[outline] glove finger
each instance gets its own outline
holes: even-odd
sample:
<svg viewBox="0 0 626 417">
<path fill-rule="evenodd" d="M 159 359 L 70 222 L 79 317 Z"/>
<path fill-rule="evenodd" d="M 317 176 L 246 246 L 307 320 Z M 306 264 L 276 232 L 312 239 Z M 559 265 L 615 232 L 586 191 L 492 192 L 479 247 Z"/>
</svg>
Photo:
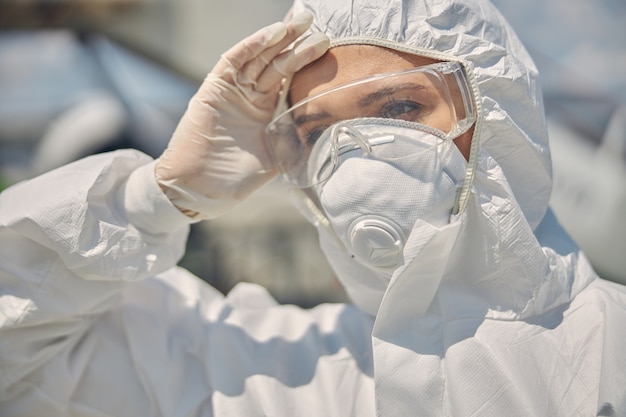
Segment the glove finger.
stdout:
<svg viewBox="0 0 626 417">
<path fill-rule="evenodd" d="M 278 55 L 301 36 L 308 29 L 312 22 L 312 15 L 306 11 L 297 15 L 286 23 L 286 34 L 279 42 L 272 46 L 267 48 L 259 53 L 256 57 L 247 62 L 238 74 L 237 79 L 238 84 L 246 86 L 255 86 L 259 76 L 273 60 Z"/>
<path fill-rule="evenodd" d="M 317 32 L 312 34 L 298 42 L 293 48 L 282 53 L 274 59 L 270 63 L 259 77 L 257 83 L 256 91 L 271 91 L 279 87 L 283 78 L 298 71 L 305 66 L 322 56 L 329 49 L 330 40 L 325 34 Z"/>
<path fill-rule="evenodd" d="M 261 29 L 237 44 L 223 54 L 213 70 L 214 73 L 221 74 L 225 72 L 230 68 L 237 72 L 241 70 L 245 65 L 267 49 L 276 46 L 279 51 L 291 43 L 310 26 L 312 19 L 310 13 L 305 12 L 296 16 L 286 23 L 282 22 L 278 22 Z"/>
</svg>

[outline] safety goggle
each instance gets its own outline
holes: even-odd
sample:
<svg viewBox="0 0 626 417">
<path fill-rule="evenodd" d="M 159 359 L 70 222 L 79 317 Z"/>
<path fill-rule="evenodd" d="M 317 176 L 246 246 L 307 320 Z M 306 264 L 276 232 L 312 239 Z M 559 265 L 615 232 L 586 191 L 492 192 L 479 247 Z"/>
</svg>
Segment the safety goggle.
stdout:
<svg viewBox="0 0 626 417">
<path fill-rule="evenodd" d="M 468 130 L 475 121 L 476 112 L 463 66 L 457 62 L 443 62 L 396 72 L 379 74 L 340 85 L 300 101 L 278 116 L 267 126 L 267 147 L 276 166 L 289 182 L 298 187 L 310 187 L 324 182 L 333 174 L 343 154 L 359 148 L 366 153 L 375 153 L 381 137 L 368 137 L 350 129 L 351 134 L 340 137 L 345 125 L 356 119 L 368 119 L 369 123 L 398 124 L 428 133 L 442 141 L 453 139 Z M 321 137 L 327 139 L 317 144 L 326 147 L 320 152 L 328 156 L 322 171 L 311 169 L 311 151 Z M 321 154 L 317 148 L 315 154 Z M 333 139 L 328 140 L 329 133 Z"/>
</svg>

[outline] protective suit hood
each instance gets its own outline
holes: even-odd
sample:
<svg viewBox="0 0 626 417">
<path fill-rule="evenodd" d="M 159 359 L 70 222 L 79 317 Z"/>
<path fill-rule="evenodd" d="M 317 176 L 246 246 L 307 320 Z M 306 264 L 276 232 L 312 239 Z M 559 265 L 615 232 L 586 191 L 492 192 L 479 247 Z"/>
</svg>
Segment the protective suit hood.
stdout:
<svg viewBox="0 0 626 417">
<path fill-rule="evenodd" d="M 330 37 L 332 44 L 393 42 L 396 49 L 421 55 L 426 51 L 437 53 L 471 63 L 480 92 L 483 116 L 481 131 L 476 132 L 475 139 L 480 141 L 480 149 L 487 151 L 503 170 L 514 195 L 533 229 L 539 224 L 546 210 L 551 188 L 551 168 L 542 95 L 535 66 L 527 52 L 506 21 L 488 1 L 461 2 L 449 0 L 437 1 L 387 1 L 384 8 L 380 8 L 380 2 L 373 0 L 338 2 L 327 0 L 296 0 L 292 9 L 292 14 L 307 10 L 315 16 L 311 31 L 321 31 Z"/>
<path fill-rule="evenodd" d="M 456 292 L 462 287 L 464 292 L 476 293 L 480 311 L 487 316 L 512 319 L 539 313 L 569 300 L 574 293 L 571 287 L 584 288 L 585 283 L 574 284 L 571 276 L 579 257 L 574 254 L 573 265 L 564 266 L 555 260 L 556 252 L 543 248 L 538 227 L 547 211 L 552 181 L 546 122 L 537 70 L 529 55 L 508 24 L 491 3 L 484 1 L 463 2 L 447 0 L 390 1 L 382 5 L 374 0 L 339 2 L 328 0 L 296 0 L 290 13 L 308 11 L 314 15 L 313 31 L 321 31 L 331 38 L 331 47 L 349 44 L 377 45 L 433 58 L 457 60 L 463 63 L 469 72 L 479 111 L 474 133 L 468 172 L 464 182 L 471 185 L 463 210 L 455 221 L 461 223 L 450 255 L 438 290 L 440 298 L 448 291 Z M 377 314 L 383 296 L 393 306 L 392 293 L 386 283 L 372 277 L 347 254 L 341 257 L 342 248 L 333 245 L 327 231 L 318 224 L 324 251 L 353 301 L 371 314 Z M 577 250 L 551 215 L 540 230 L 563 235 L 564 246 L 555 251 L 563 253 Z"/>
</svg>

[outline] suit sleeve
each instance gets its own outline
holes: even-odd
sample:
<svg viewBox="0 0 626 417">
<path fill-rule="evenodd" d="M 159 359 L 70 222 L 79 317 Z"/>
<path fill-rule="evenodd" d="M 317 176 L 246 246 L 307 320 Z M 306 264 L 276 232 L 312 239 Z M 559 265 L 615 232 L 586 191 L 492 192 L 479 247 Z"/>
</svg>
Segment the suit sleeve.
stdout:
<svg viewBox="0 0 626 417">
<path fill-rule="evenodd" d="M 0 194 L 0 399 L 11 395 L 11 386 L 76 341 L 99 315 L 111 309 L 119 302 L 123 288 L 127 283 L 152 277 L 174 266 L 183 254 L 191 220 L 176 209 L 162 193 L 152 175 L 154 161 L 138 151 L 124 150 L 89 157 L 9 188 Z"/>
</svg>

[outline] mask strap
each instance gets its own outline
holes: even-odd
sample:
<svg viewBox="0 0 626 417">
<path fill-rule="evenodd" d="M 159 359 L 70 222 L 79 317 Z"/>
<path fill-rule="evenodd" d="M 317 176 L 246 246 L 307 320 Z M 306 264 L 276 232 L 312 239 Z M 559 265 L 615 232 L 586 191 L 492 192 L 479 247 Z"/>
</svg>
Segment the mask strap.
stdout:
<svg viewBox="0 0 626 417">
<path fill-rule="evenodd" d="M 300 207 L 304 209 L 309 216 L 309 220 L 310 220 L 315 224 L 320 224 L 326 228 L 330 229 L 330 223 L 319 204 L 316 199 L 312 198 L 310 194 L 311 192 L 310 188 L 305 189 L 303 188 L 290 188 L 291 193 L 295 194 L 295 198 L 299 201 L 303 203 Z"/>
<path fill-rule="evenodd" d="M 478 163 L 478 155 L 480 131 L 482 128 L 482 104 L 480 100 L 480 95 L 471 63 L 464 62 L 466 69 L 466 74 L 468 83 L 471 89 L 476 113 L 474 130 L 471 141 L 469 158 L 462 186 L 459 190 L 452 214 L 456 216 L 463 213 L 468 203 L 473 184 Z"/>
</svg>

